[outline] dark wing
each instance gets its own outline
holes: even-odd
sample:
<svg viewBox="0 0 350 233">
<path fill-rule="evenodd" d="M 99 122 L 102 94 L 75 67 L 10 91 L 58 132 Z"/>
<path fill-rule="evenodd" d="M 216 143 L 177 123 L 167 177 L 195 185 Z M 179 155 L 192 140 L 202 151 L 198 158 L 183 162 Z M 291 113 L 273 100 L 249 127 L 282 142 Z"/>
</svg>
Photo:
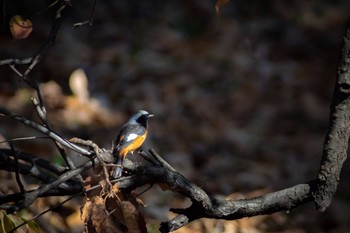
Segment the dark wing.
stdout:
<svg viewBox="0 0 350 233">
<path fill-rule="evenodd" d="M 128 125 L 124 125 L 120 131 L 115 141 L 115 146 L 114 148 L 119 151 L 120 150 L 125 147 L 129 145 L 134 140 L 131 140 L 127 141 L 127 135 L 133 134 L 142 135 L 145 133 L 146 130 L 147 129 L 139 124 L 126 124 Z"/>
</svg>

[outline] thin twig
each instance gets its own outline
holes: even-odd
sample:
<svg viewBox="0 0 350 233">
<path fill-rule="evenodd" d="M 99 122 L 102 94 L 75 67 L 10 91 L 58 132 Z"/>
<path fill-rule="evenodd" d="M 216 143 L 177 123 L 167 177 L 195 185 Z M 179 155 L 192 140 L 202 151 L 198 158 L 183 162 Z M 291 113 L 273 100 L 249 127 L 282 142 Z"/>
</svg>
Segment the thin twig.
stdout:
<svg viewBox="0 0 350 233">
<path fill-rule="evenodd" d="M 39 103 L 36 98 L 32 97 L 31 100 L 39 117 L 43 123 L 47 125 L 47 116 L 46 107 L 45 109 L 44 105 L 42 101 L 39 105 Z M 39 90 L 39 93 L 37 90 L 37 94 L 39 97 L 39 99 L 43 99 L 42 98 Z"/>
<path fill-rule="evenodd" d="M 2 115 L 10 117 L 26 125 L 31 127 L 36 130 L 43 133 L 56 141 L 60 142 L 61 144 L 70 149 L 77 152 L 78 153 L 89 157 L 94 153 L 90 151 L 89 151 L 82 147 L 80 147 L 71 143 L 60 136 L 56 133 L 50 130 L 45 126 L 41 124 L 39 124 L 33 121 L 22 116 L 18 115 L 12 113 L 6 109 L 2 108 L 0 108 L 0 116 L 2 113 Z"/>
<path fill-rule="evenodd" d="M 37 94 L 40 101 L 40 104 L 33 96 L 31 99 L 38 115 L 42 122 L 49 130 L 53 131 L 51 128 L 47 119 L 47 114 L 43 99 L 41 94 L 40 89 L 38 85 L 36 85 L 37 88 L 35 89 Z M 60 143 L 55 140 L 52 139 L 61 156 L 69 168 L 70 169 L 74 169 L 75 167 L 74 163 L 73 162 L 67 155 L 64 149 Z"/>
<path fill-rule="evenodd" d="M 41 167 L 41 169 L 45 169 L 57 175 L 61 175 L 62 174 L 67 170 L 66 168 L 53 163 L 49 161 L 35 156 L 25 152 L 16 150 L 16 154 L 17 158 L 26 162 L 27 163 L 31 163 L 33 162 L 33 160 L 36 165 Z M 9 161 L 10 157 L 11 154 L 12 156 L 12 153 L 10 149 L 1 148 L 0 151 L 0 160 L 7 161 Z M 0 167 L 1 165 L 3 163 L 0 163 Z"/>
<path fill-rule="evenodd" d="M 93 162 L 89 161 L 84 164 L 80 166 L 73 170 L 70 170 L 65 173 L 52 182 L 48 184 L 43 185 L 39 188 L 35 190 L 30 192 L 26 192 L 24 196 L 24 199 L 12 205 L 11 208 L 7 209 L 7 213 L 10 214 L 14 212 L 24 208 L 32 204 L 37 198 L 45 193 L 51 189 L 57 187 L 62 183 L 68 180 L 92 167 L 92 163 Z"/>
<path fill-rule="evenodd" d="M 88 193 L 96 189 L 101 187 L 101 185 L 99 184 L 96 185 L 91 187 L 83 191 L 79 192 L 74 195 L 69 197 L 61 202 L 52 207 L 51 207 L 36 215 L 30 219 L 25 221 L 14 228 L 8 233 L 12 233 L 19 228 L 40 217 L 45 214 L 51 211 L 56 209 L 61 206 L 65 203 L 71 200 L 76 197 L 80 196 L 81 195 L 85 192 L 86 193 Z"/>
<path fill-rule="evenodd" d="M 19 175 L 19 164 L 16 151 L 15 150 L 12 144 L 10 144 L 11 151 L 14 158 L 16 168 L 15 171 L 15 177 L 21 193 L 24 194 L 26 191 L 25 190 L 22 182 Z"/>
<path fill-rule="evenodd" d="M 170 170 L 171 171 L 177 171 L 168 163 L 158 154 L 152 149 L 149 149 L 149 153 L 158 161 L 166 168 Z"/>
<path fill-rule="evenodd" d="M 90 14 L 90 18 L 88 20 L 81 22 L 80 22 L 73 24 L 73 28 L 75 28 L 88 24 L 90 25 L 88 26 L 92 26 L 94 18 L 94 14 L 96 9 L 97 4 L 97 0 L 94 0 L 93 6 Z"/>
<path fill-rule="evenodd" d="M 21 77 L 23 77 L 23 74 L 19 71 L 17 69 L 14 65 L 10 64 L 12 65 L 9 65 L 9 66 L 15 73 Z"/>
<path fill-rule="evenodd" d="M 151 164 L 154 165 L 161 165 L 161 163 L 152 156 L 149 155 L 151 154 L 144 152 L 146 151 L 139 151 L 139 155 L 145 160 Z"/>
<path fill-rule="evenodd" d="M 28 57 L 30 58 L 20 59 L 8 59 L 0 60 L 0 66 L 3 65 L 23 65 L 30 64 L 32 60 L 32 57 Z"/>
<path fill-rule="evenodd" d="M 28 76 L 29 74 L 33 69 L 41 60 L 47 52 L 54 44 L 56 40 L 57 35 L 61 25 L 62 19 L 62 12 L 68 5 L 69 7 L 69 1 L 63 0 L 61 0 L 60 3 L 56 12 L 55 18 L 50 31 L 49 36 L 47 40 L 33 59 L 31 63 L 24 73 L 20 79 L 21 80 L 22 80 Z"/>
<path fill-rule="evenodd" d="M 0 141 L 0 144 L 5 143 L 20 141 L 34 140 L 41 139 L 50 139 L 51 141 L 51 138 L 46 136 L 27 136 L 25 137 L 19 137 L 11 139 L 3 140 L 5 141 Z"/>
<path fill-rule="evenodd" d="M 103 169 L 106 183 L 109 185 L 109 189 L 113 188 L 112 187 L 112 184 L 109 178 L 110 177 L 106 164 L 103 159 L 101 155 L 101 153 L 104 151 L 98 147 L 98 145 L 90 140 L 85 140 L 77 138 L 73 138 L 69 140 L 69 141 L 74 143 L 90 147 L 93 149 L 96 156 L 98 158 Z"/>
<path fill-rule="evenodd" d="M 21 227 L 38 218 L 47 213 L 56 209 L 64 204 L 69 201 L 76 197 L 81 195 L 83 193 L 81 192 L 69 197 L 63 201 L 59 203 L 54 206 L 49 208 L 38 214 L 34 216 L 30 219 L 23 222 L 12 229 L 7 233 L 12 233 L 14 232 Z"/>
</svg>

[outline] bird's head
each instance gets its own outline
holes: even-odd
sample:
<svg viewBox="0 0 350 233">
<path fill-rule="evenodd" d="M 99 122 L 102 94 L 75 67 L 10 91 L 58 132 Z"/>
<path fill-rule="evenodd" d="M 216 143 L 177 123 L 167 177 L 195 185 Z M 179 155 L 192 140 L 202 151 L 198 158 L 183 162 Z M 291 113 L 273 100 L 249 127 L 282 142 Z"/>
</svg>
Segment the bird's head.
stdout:
<svg viewBox="0 0 350 233">
<path fill-rule="evenodd" d="M 155 116 L 151 114 L 144 110 L 140 110 L 130 118 L 129 122 L 132 123 L 138 123 L 146 127 L 147 127 L 148 120 L 149 118 Z"/>
</svg>

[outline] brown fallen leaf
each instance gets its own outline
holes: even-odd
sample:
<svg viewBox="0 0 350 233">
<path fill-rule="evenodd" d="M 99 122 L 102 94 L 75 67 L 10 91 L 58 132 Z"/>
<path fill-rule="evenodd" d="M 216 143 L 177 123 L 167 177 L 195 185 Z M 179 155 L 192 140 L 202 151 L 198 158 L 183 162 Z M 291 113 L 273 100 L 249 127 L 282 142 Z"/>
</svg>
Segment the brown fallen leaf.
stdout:
<svg viewBox="0 0 350 233">
<path fill-rule="evenodd" d="M 28 37 L 32 31 L 33 29 L 32 22 L 28 19 L 24 19 L 19 15 L 14 15 L 10 20 L 9 25 L 12 36 L 16 39 L 24 39 Z"/>
</svg>

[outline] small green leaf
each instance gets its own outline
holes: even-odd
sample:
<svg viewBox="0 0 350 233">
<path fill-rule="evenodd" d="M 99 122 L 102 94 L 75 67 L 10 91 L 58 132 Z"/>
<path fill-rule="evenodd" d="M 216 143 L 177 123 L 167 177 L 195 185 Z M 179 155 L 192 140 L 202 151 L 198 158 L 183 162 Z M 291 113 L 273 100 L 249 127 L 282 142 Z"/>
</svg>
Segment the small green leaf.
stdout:
<svg viewBox="0 0 350 233">
<path fill-rule="evenodd" d="M 32 230 L 36 233 L 40 233 L 42 232 L 39 226 L 36 222 L 32 220 L 33 221 L 29 221 L 27 227 Z"/>
<path fill-rule="evenodd" d="M 4 232 L 8 232 L 14 228 L 15 228 L 15 224 L 13 220 L 7 215 L 4 212 L 3 214 L 2 223 Z"/>
<path fill-rule="evenodd" d="M 42 232 L 38 224 L 33 220 L 28 221 L 28 220 L 23 217 L 20 217 L 20 218 L 23 222 L 27 222 L 27 224 L 26 225 L 28 230 L 31 230 L 35 232 L 36 233 L 40 233 Z"/>
</svg>

